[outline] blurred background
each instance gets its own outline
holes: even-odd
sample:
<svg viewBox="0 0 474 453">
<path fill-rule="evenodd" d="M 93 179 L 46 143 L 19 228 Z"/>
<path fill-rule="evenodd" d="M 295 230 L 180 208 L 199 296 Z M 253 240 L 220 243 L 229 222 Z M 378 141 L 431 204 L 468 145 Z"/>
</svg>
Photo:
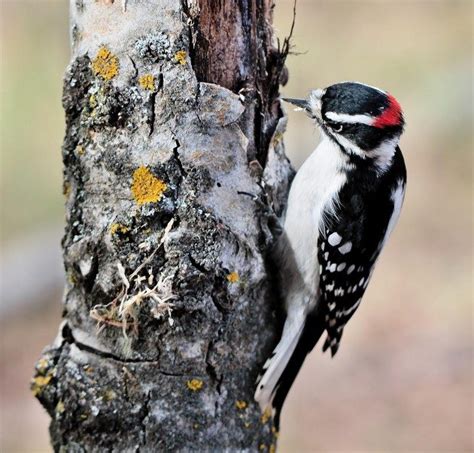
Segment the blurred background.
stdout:
<svg viewBox="0 0 474 453">
<path fill-rule="evenodd" d="M 280 452 L 358 452 L 473 451 L 472 316 L 472 151 L 473 109 L 472 76 L 472 1 L 333 1 L 299 0 L 293 43 L 296 55 L 288 57 L 290 81 L 282 90 L 286 96 L 304 97 L 310 89 L 345 80 L 356 80 L 387 89 L 400 100 L 408 123 L 401 144 L 408 165 L 409 185 L 401 220 L 381 258 L 363 303 L 345 332 L 341 349 L 334 360 L 314 350 L 293 387 L 283 413 Z M 1 346 L 1 452 L 50 452 L 47 429 L 48 417 L 27 389 L 33 366 L 42 348 L 54 338 L 61 314 L 62 270 L 59 245 L 63 220 L 60 150 L 64 127 L 61 103 L 62 75 L 68 62 L 68 2 L 56 0 L 1 1 L 1 100 L 0 104 L 1 167 L 1 289 L 0 324 Z M 319 136 L 306 116 L 291 110 L 286 138 L 287 153 L 297 168 L 316 145 Z M 289 32 L 293 1 L 276 0 L 275 27 L 281 39 Z"/>
</svg>

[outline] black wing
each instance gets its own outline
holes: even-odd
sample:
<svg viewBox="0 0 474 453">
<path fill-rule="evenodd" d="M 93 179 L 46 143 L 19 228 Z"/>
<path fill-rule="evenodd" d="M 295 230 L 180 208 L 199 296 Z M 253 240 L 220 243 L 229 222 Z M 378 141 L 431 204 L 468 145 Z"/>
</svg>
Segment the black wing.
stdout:
<svg viewBox="0 0 474 453">
<path fill-rule="evenodd" d="M 370 279 L 377 258 L 383 246 L 387 228 L 394 212 L 395 201 L 393 195 L 397 188 L 405 186 L 406 178 L 405 167 L 401 153 L 398 148 L 391 171 L 382 177 L 377 177 L 369 172 L 358 174 L 356 170 L 348 177 L 348 181 L 341 189 L 337 206 L 334 213 L 325 212 L 324 230 L 318 240 L 318 259 L 320 266 L 320 304 L 325 311 L 325 320 L 327 337 L 323 347 L 323 352 L 330 348 L 333 356 L 337 351 L 344 327 L 359 306 Z"/>
</svg>

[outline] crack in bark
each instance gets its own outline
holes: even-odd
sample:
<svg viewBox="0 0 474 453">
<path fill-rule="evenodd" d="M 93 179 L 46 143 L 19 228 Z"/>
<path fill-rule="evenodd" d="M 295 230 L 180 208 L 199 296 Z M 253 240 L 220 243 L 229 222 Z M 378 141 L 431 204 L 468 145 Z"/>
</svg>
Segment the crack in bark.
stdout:
<svg viewBox="0 0 474 453">
<path fill-rule="evenodd" d="M 145 399 L 144 403 L 142 407 L 144 408 L 144 415 L 140 421 L 141 429 L 143 433 L 143 444 L 146 445 L 147 441 L 147 425 L 145 422 L 150 413 L 150 401 L 151 397 L 149 392 L 148 390 L 145 394 Z M 137 452 L 141 451 L 140 450 L 140 447 L 138 447 Z"/>
<path fill-rule="evenodd" d="M 187 174 L 186 170 L 185 170 L 179 155 L 179 149 L 181 146 L 181 144 L 178 139 L 174 136 L 173 135 L 174 142 L 175 140 L 176 145 L 173 149 L 173 155 L 175 159 L 181 174 L 183 178 L 187 176 Z"/>
<path fill-rule="evenodd" d="M 119 356 L 115 354 L 110 352 L 97 349 L 89 345 L 80 342 L 76 340 L 68 323 L 65 323 L 62 329 L 62 335 L 63 339 L 66 343 L 75 345 L 79 350 L 92 354 L 96 356 L 117 361 L 121 363 L 142 363 L 159 364 L 158 359 L 151 360 L 149 359 L 126 359 Z M 169 375 L 164 372 L 157 370 L 161 374 Z"/>
<path fill-rule="evenodd" d="M 149 111 L 150 109 L 148 121 L 150 129 L 149 134 L 150 137 L 153 133 L 154 132 L 155 118 L 155 111 L 156 101 L 157 91 L 154 91 L 150 93 L 149 102 Z"/>
<path fill-rule="evenodd" d="M 135 62 L 133 58 L 129 55 L 128 56 L 128 57 L 130 61 L 135 72 L 133 76 L 133 77 L 137 77 L 138 75 L 138 70 Z"/>
<path fill-rule="evenodd" d="M 209 357 L 212 350 L 213 345 L 216 340 L 214 339 L 209 341 L 208 348 L 207 347 L 205 362 L 206 360 L 206 371 L 209 376 L 214 384 L 217 393 L 217 397 L 214 406 L 214 416 L 218 418 L 220 406 L 220 398 L 222 394 L 222 384 L 224 377 L 223 373 L 219 376 L 217 373 L 216 368 L 211 362 Z"/>
</svg>

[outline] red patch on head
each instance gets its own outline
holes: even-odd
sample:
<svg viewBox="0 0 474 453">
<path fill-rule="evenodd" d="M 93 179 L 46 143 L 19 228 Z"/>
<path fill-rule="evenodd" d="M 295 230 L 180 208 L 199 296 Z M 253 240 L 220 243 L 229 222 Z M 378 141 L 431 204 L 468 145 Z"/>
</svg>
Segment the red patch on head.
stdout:
<svg viewBox="0 0 474 453">
<path fill-rule="evenodd" d="M 396 126 L 401 124 L 402 118 L 402 114 L 401 107 L 397 100 L 390 94 L 388 95 L 389 105 L 380 115 L 376 117 L 372 125 L 373 127 L 382 128 L 388 126 Z"/>
</svg>

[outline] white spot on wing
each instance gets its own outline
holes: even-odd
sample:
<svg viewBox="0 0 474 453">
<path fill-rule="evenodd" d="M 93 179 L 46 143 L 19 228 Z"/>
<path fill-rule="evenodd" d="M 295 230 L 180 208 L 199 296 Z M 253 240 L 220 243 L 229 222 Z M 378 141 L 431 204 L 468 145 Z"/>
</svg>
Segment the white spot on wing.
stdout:
<svg viewBox="0 0 474 453">
<path fill-rule="evenodd" d="M 338 248 L 338 249 L 341 254 L 346 254 L 350 252 L 352 248 L 352 244 L 349 240 L 349 242 L 347 242 Z"/>
<path fill-rule="evenodd" d="M 328 238 L 328 241 L 331 246 L 336 246 L 341 242 L 342 238 L 337 232 L 333 232 Z"/>
<path fill-rule="evenodd" d="M 330 292 L 333 291 L 335 284 L 334 280 L 331 284 L 327 284 L 325 287 L 326 291 Z"/>
<path fill-rule="evenodd" d="M 359 298 L 356 303 L 349 308 L 343 312 L 346 316 L 350 314 L 355 311 L 360 304 L 362 299 L 360 298 Z"/>
<path fill-rule="evenodd" d="M 342 262 L 344 263 L 340 263 L 337 267 L 337 271 L 340 272 L 344 270 L 346 266 L 346 263 Z"/>
<path fill-rule="evenodd" d="M 355 267 L 355 265 L 350 265 L 347 271 L 348 276 L 349 275 L 354 271 Z"/>
</svg>

